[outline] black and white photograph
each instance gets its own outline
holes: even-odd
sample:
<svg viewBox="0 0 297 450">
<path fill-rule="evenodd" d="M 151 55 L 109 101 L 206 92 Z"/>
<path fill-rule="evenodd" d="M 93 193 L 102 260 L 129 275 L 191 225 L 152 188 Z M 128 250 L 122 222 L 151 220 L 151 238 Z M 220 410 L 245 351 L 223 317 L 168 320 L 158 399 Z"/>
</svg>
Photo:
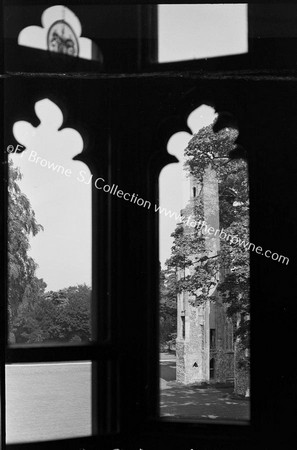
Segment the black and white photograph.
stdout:
<svg viewBox="0 0 297 450">
<path fill-rule="evenodd" d="M 232 2 L 183 2 L 67 0 L 62 4 L 44 0 L 0 0 L 1 165 L 0 186 L 1 283 L 0 308 L 0 448 L 6 450 L 248 450 L 293 449 L 297 415 L 297 373 L 295 369 L 297 308 L 295 283 L 297 236 L 297 2 L 293 0 Z"/>
</svg>

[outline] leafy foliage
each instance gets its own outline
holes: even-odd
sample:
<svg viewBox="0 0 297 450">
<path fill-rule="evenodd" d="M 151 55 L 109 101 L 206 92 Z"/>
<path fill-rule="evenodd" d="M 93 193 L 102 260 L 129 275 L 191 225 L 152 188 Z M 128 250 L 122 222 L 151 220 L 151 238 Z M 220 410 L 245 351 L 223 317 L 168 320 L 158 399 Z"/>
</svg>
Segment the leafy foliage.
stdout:
<svg viewBox="0 0 297 450">
<path fill-rule="evenodd" d="M 28 254 L 29 246 L 29 238 L 31 234 L 34 236 L 44 228 L 37 223 L 34 212 L 27 197 L 21 190 L 18 184 L 22 177 L 19 168 L 15 167 L 12 161 L 9 161 L 8 205 L 8 257 L 9 269 L 8 273 L 9 277 L 8 290 L 9 317 L 11 322 L 15 316 L 19 306 L 30 289 L 34 289 L 35 272 L 37 265 L 33 259 Z"/>
<path fill-rule="evenodd" d="M 176 310 L 176 299 L 177 287 L 176 276 L 175 272 L 171 272 L 167 270 L 160 270 L 160 299 L 161 297 L 160 306 L 160 334 L 159 338 L 161 346 L 167 346 L 171 344 L 174 340 L 176 336 L 177 319 Z"/>
<path fill-rule="evenodd" d="M 90 310 L 91 288 L 84 284 L 83 285 L 73 286 L 55 292 L 51 291 L 43 294 L 33 302 L 29 302 L 22 304 L 14 321 L 13 328 L 17 343 L 59 342 L 74 342 L 89 341 L 91 337 L 90 318 Z"/>
<path fill-rule="evenodd" d="M 28 253 L 30 248 L 29 242 L 30 236 L 34 236 L 44 228 L 36 222 L 35 214 L 27 197 L 21 190 L 18 183 L 22 178 L 21 172 L 10 159 L 9 164 L 8 202 L 8 273 L 9 277 L 8 290 L 9 319 L 10 341 L 20 343 L 88 341 L 91 337 L 90 322 L 90 308 L 91 288 L 85 285 L 72 286 L 55 292 L 45 292 L 46 284 L 43 279 L 38 279 L 35 274 L 38 265 Z"/>
<path fill-rule="evenodd" d="M 59 340 L 61 336 L 61 330 L 57 318 L 57 311 L 55 305 L 42 297 L 37 300 L 34 304 L 26 304 L 20 306 L 18 314 L 13 323 L 13 331 L 15 335 L 17 343 L 36 343 L 47 342 L 51 340 Z"/>
<path fill-rule="evenodd" d="M 217 133 L 213 132 L 212 124 L 200 130 L 189 142 L 185 152 L 186 160 L 185 169 L 199 184 L 198 195 L 190 201 L 183 211 L 183 223 L 178 225 L 172 235 L 174 239 L 171 256 L 166 263 L 169 269 L 181 274 L 176 281 L 176 292 L 189 291 L 193 305 L 199 305 L 209 299 L 216 301 L 218 292 L 226 303 L 228 315 L 233 318 L 236 325 L 235 335 L 240 342 L 241 348 L 246 349 L 249 345 L 249 255 L 245 248 L 230 241 L 231 235 L 248 243 L 249 217 L 249 202 L 247 168 L 245 161 L 228 158 L 234 148 L 238 131 L 227 128 Z M 219 240 L 212 234 L 207 234 L 203 221 L 206 220 L 206 207 L 208 211 L 207 223 L 212 221 L 217 211 L 219 215 L 220 230 L 224 232 Z M 215 182 L 211 182 L 211 177 L 214 172 L 217 180 L 219 192 L 219 211 L 218 208 Z M 222 238 L 229 235 L 229 241 Z"/>
</svg>

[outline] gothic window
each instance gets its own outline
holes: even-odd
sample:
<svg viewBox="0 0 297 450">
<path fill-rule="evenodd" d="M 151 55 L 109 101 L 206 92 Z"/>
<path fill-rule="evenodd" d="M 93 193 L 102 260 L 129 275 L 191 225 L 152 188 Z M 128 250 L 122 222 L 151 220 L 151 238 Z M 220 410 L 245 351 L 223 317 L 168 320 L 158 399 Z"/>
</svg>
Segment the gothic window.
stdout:
<svg viewBox="0 0 297 450">
<path fill-rule="evenodd" d="M 236 321 L 237 315 L 249 309 L 249 254 L 238 245 L 239 240 L 248 243 L 249 229 L 249 202 L 247 170 L 245 161 L 240 159 L 240 152 L 244 155 L 237 145 L 238 133 L 234 125 L 234 119 L 227 114 L 218 117 L 210 106 L 202 105 L 193 111 L 187 118 L 187 126 L 194 133 L 178 132 L 169 139 L 167 147 L 169 154 L 176 157 L 180 163 L 167 166 L 162 170 L 160 178 L 160 249 L 162 276 L 168 272 L 176 274 L 175 283 L 171 283 L 171 296 L 176 292 L 186 300 L 187 338 L 186 344 L 177 333 L 176 348 L 176 379 L 185 384 L 208 382 L 211 355 L 205 351 L 201 333 L 201 326 L 205 327 L 208 341 L 208 349 L 212 351 L 222 349 L 221 362 L 226 374 L 235 371 L 241 374 L 248 384 L 248 378 L 237 365 L 237 354 L 242 352 L 245 359 L 245 349 L 248 345 L 249 323 L 238 322 L 237 332 L 238 344 L 236 356 L 228 353 L 226 344 L 217 342 L 217 327 L 222 336 L 230 335 L 229 324 L 231 320 Z M 186 362 L 192 358 L 202 360 L 200 371 L 193 372 L 191 367 Z M 222 379 L 226 384 L 229 376 L 223 374 Z M 177 302 L 177 315 L 180 316 L 180 303 Z M 249 411 L 247 407 L 245 418 L 249 418 Z M 161 291 L 161 301 L 166 301 Z M 203 417 L 197 414 L 196 421 Z M 234 409 L 234 421 L 237 414 Z"/>
<path fill-rule="evenodd" d="M 291 345 L 281 346 L 279 335 L 290 335 L 286 341 L 292 344 L 296 311 L 294 273 L 295 233 L 290 231 L 296 222 L 295 156 L 297 107 L 296 94 L 296 4 L 276 2 L 272 5 L 249 0 L 248 5 L 230 5 L 244 14 L 226 22 L 223 11 L 230 10 L 229 5 L 203 5 L 211 14 L 203 17 L 202 10 L 191 16 L 185 30 L 181 23 L 193 6 L 180 4 L 174 19 L 174 5 L 109 5 L 93 0 L 88 4 L 66 3 L 63 14 L 41 34 L 46 26 L 40 18 L 51 6 L 40 1 L 15 0 L 2 2 L 1 8 L 4 18 L 0 83 L 5 108 L 0 170 L 1 176 L 0 194 L 4 207 L 0 218 L 1 246 L 0 320 L 1 444 L 5 446 L 5 426 L 9 443 L 14 423 L 5 419 L 10 413 L 25 423 L 25 432 L 12 447 L 55 449 L 136 448 L 206 448 L 210 447 L 259 449 L 275 445 L 288 447 L 295 429 L 294 414 L 289 414 L 295 394 L 290 372 L 285 363 L 292 353 Z M 68 129 L 77 130 L 71 157 L 89 167 L 95 179 L 84 178 L 86 189 L 92 188 L 92 341 L 73 337 L 72 342 L 20 342 L 12 326 L 8 337 L 7 329 L 12 312 L 7 302 L 7 203 L 8 173 L 7 154 L 13 145 L 22 161 L 29 149 L 18 148 L 20 133 L 24 139 L 44 122 L 32 112 L 35 104 L 47 97 L 62 111 L 64 124 L 53 131 L 58 135 Z M 181 165 L 185 149 L 195 150 L 199 130 L 195 123 L 201 112 L 190 113 L 205 103 L 203 114 L 211 119 L 203 124 L 218 135 L 232 135 L 234 147 L 227 155 L 202 151 L 203 175 L 193 160 L 191 170 L 198 179 L 195 201 L 187 202 L 194 194 L 189 178 L 183 176 Z M 63 429 L 59 435 L 48 422 L 42 438 L 54 440 L 38 443 L 28 436 L 47 414 L 47 405 L 41 402 L 38 420 L 18 415 L 15 406 L 21 407 L 16 394 L 21 391 L 21 401 L 32 401 L 31 387 L 48 389 L 52 404 L 61 408 L 53 421 Z M 218 316 L 232 315 L 229 337 L 235 334 L 234 357 L 229 350 L 230 370 L 225 371 L 225 358 L 209 359 L 210 311 L 216 302 Z M 234 378 L 241 391 L 236 398 L 219 395 L 220 411 L 206 398 L 209 392 L 204 383 L 232 377 L 232 361 L 241 365 Z M 239 252 L 239 238 L 292 256 L 289 268 L 249 247 L 251 260 Z M 159 363 L 160 307 L 158 301 L 165 297 L 166 327 L 162 330 L 167 346 Z M 33 364 L 37 370 L 53 363 L 47 382 L 29 379 L 28 371 Z M 121 198 L 123 191 L 151 201 L 151 210 L 146 210 Z M 249 176 L 233 184 L 232 170 L 243 169 L 245 150 L 249 152 Z M 251 264 L 253 350 L 249 352 L 249 286 L 247 281 Z M 77 369 L 67 382 L 53 366 L 68 362 L 68 370 Z M 200 219 L 221 232 L 204 241 Z M 81 54 L 83 38 L 92 40 L 87 53 L 96 59 L 88 59 Z M 264 382 L 259 375 L 265 373 L 278 354 L 280 359 Z M 53 300 L 62 309 L 68 305 L 68 297 L 63 294 Z M 89 366 L 83 393 L 80 377 L 86 362 Z M 28 46 L 23 31 L 32 26 L 36 27 Z M 17 390 L 13 377 L 16 366 L 23 376 Z M 12 125 L 26 121 L 26 132 L 12 131 Z M 187 325 L 186 334 L 175 328 L 181 316 Z M 250 420 L 248 401 L 250 374 L 253 400 Z M 248 187 L 250 181 L 250 222 L 244 190 Z M 108 187 L 99 191 L 92 182 L 99 178 Z M 166 175 L 175 168 L 174 183 L 166 184 Z M 49 156 L 33 161 L 46 169 Z M 178 264 L 178 270 L 167 270 L 166 259 Z M 182 314 L 176 308 L 176 296 L 183 297 Z M 53 384 L 60 386 L 67 399 L 66 406 Z M 71 408 L 76 411 L 80 408 L 77 422 L 71 420 Z M 46 137 L 35 150 L 38 154 L 48 143 Z M 178 254 L 174 261 L 168 254 L 172 246 Z M 250 352 L 258 363 L 249 369 Z M 112 185 L 122 193 L 118 196 L 110 193 Z M 230 38 L 227 47 L 220 46 L 227 34 Z M 62 255 L 53 269 L 61 270 Z M 39 412 L 31 404 L 26 414 Z M 198 338 L 203 325 L 205 342 Z M 77 216 L 70 226 L 75 228 L 80 220 Z M 79 209 L 79 200 L 76 195 L 72 200 Z M 230 282 L 237 287 L 230 296 Z M 175 139 L 180 139 L 180 146 L 173 148 Z M 169 230 L 168 223 L 172 219 L 175 227 Z M 29 300 L 36 294 L 26 291 Z M 82 416 L 92 418 L 83 424 Z M 69 19 L 68 10 L 77 18 Z M 80 34 L 76 19 L 80 22 L 82 29 Z M 160 196 L 157 186 L 160 172 Z M 203 206 L 203 217 L 197 218 Z"/>
<path fill-rule="evenodd" d="M 92 178 L 88 167 L 80 161 L 73 160 L 83 149 L 83 139 L 75 129 L 63 126 L 65 119 L 60 108 L 48 98 L 37 102 L 34 108 L 40 123 L 36 127 L 26 121 L 18 121 L 13 126 L 13 133 L 18 145 L 8 145 L 9 164 L 8 249 L 9 254 L 8 267 L 9 342 L 11 346 L 24 346 L 89 344 L 92 338 L 91 321 L 91 207 L 90 184 L 85 183 Z M 39 365 L 8 365 L 6 369 L 6 443 L 26 442 L 91 435 L 91 361 L 62 361 Z M 72 395 L 79 385 L 81 389 L 76 395 Z M 26 222 L 25 232 L 21 231 Z"/>
<path fill-rule="evenodd" d="M 98 48 L 94 42 L 90 39 L 82 36 L 82 26 L 78 17 L 74 14 L 72 10 L 62 5 L 57 5 L 46 9 L 42 14 L 41 19 L 42 26 L 32 25 L 23 29 L 18 36 L 18 45 L 63 54 L 68 56 L 81 58 L 91 60 L 96 60 L 100 58 L 100 53 Z"/>
</svg>

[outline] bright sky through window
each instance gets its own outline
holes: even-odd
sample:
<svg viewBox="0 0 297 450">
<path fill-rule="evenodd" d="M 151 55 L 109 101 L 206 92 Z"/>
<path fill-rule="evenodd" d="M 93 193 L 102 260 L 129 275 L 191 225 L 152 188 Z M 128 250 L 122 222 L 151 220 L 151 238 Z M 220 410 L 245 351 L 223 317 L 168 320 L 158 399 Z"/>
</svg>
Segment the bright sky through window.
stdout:
<svg viewBox="0 0 297 450">
<path fill-rule="evenodd" d="M 47 98 L 36 103 L 35 108 L 36 114 L 42 123 L 35 128 L 29 123 L 21 120 L 13 125 L 13 132 L 18 142 L 27 148 L 22 154 L 10 155 L 15 165 L 19 167 L 23 176 L 19 184 L 21 189 L 27 196 L 36 215 L 36 221 L 45 228 L 30 240 L 30 254 L 39 266 L 36 273 L 39 278 L 43 278 L 47 285 L 47 290 L 55 290 L 79 284 L 91 284 L 91 186 L 81 182 L 80 171 L 84 171 L 86 181 L 91 177 L 88 167 L 80 161 L 73 161 L 73 157 L 80 153 L 83 148 L 83 141 L 80 135 L 76 130 L 69 128 L 60 129 L 63 122 L 63 115 L 57 105 Z"/>
<path fill-rule="evenodd" d="M 246 53 L 248 49 L 247 4 L 220 4 L 214 5 L 210 4 L 192 5 L 159 5 L 159 16 L 158 30 L 159 36 L 159 62 L 169 62 L 232 55 Z"/>
<path fill-rule="evenodd" d="M 84 59 L 93 60 L 99 59 L 99 51 L 94 42 L 88 38 L 81 36 L 83 31 L 81 23 L 78 17 L 68 8 L 62 5 L 58 5 L 45 9 L 41 17 L 41 22 L 42 26 L 36 25 L 32 25 L 25 28 L 21 31 L 18 37 L 18 45 L 66 54 L 69 56 L 77 56 Z"/>
</svg>

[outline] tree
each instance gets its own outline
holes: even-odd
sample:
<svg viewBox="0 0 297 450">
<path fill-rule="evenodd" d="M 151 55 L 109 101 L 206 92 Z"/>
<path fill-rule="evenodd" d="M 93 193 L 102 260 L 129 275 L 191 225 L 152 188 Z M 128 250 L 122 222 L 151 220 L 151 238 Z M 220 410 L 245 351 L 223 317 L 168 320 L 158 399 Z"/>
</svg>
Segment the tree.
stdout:
<svg viewBox="0 0 297 450">
<path fill-rule="evenodd" d="M 58 315 L 56 306 L 45 298 L 42 297 L 37 299 L 34 303 L 21 304 L 19 308 L 18 313 L 13 322 L 13 330 L 17 343 L 37 343 L 55 341 L 60 341 L 63 337 L 63 332 L 57 319 Z"/>
<path fill-rule="evenodd" d="M 44 293 L 33 301 L 21 304 L 13 324 L 13 329 L 18 343 L 56 342 L 89 341 L 91 337 L 90 313 L 91 288 L 85 285 L 72 286 L 58 291 L 52 291 Z"/>
<path fill-rule="evenodd" d="M 36 262 L 28 254 L 30 246 L 29 241 L 30 235 L 34 236 L 44 228 L 36 222 L 35 214 L 27 197 L 21 190 L 18 183 L 22 178 L 20 169 L 14 166 L 10 159 L 8 168 L 9 170 L 8 195 L 8 289 L 9 323 L 11 324 L 17 313 L 19 306 L 30 289 L 34 289 L 34 284 L 36 280 L 35 273 L 37 266 Z"/>
<path fill-rule="evenodd" d="M 63 304 L 59 309 L 58 320 L 59 325 L 62 329 L 63 339 L 68 342 L 75 341 L 89 341 L 91 338 L 91 324 L 90 320 L 91 316 L 91 288 L 84 284 L 83 285 L 73 286 L 63 290 L 68 301 Z"/>
<path fill-rule="evenodd" d="M 40 298 L 44 296 L 45 290 L 47 286 L 47 285 L 42 278 L 40 279 L 35 276 L 31 280 L 30 284 L 27 284 L 23 297 L 21 305 L 32 304 L 36 303 Z"/>
<path fill-rule="evenodd" d="M 235 236 L 248 243 L 249 213 L 248 181 L 246 164 L 243 160 L 231 159 L 237 134 L 236 130 L 227 128 L 217 133 L 213 132 L 212 124 L 200 130 L 189 142 L 185 152 L 186 159 L 185 170 L 199 182 L 201 188 L 196 198 L 183 211 L 184 219 L 182 224 L 178 224 L 172 235 L 174 239 L 171 256 L 167 261 L 167 267 L 186 274 L 177 281 L 177 292 L 188 291 L 191 295 L 193 305 L 199 305 L 209 299 L 215 300 L 218 291 L 227 305 L 227 312 L 234 320 L 236 327 L 235 335 L 238 339 L 243 350 L 249 348 L 249 255 L 245 247 L 237 245 L 236 239 L 227 241 L 220 238 L 220 252 L 209 252 L 212 241 L 204 232 L 202 224 L 205 216 L 203 197 L 207 196 L 208 208 L 215 211 L 217 198 L 212 191 L 211 182 L 206 189 L 205 184 L 207 173 L 215 171 L 219 189 L 219 211 L 220 229 L 224 231 L 225 235 Z M 187 220 L 191 214 L 193 216 L 194 226 Z"/>
<path fill-rule="evenodd" d="M 46 284 L 43 279 L 38 279 L 35 274 L 37 265 L 33 258 L 28 255 L 30 247 L 29 241 L 30 236 L 34 236 L 44 228 L 36 222 L 35 214 L 27 197 L 21 190 L 18 183 L 23 178 L 20 169 L 14 166 L 11 159 L 9 163 L 8 204 L 8 274 L 9 278 L 8 291 L 10 341 L 22 343 L 53 342 L 53 341 L 68 342 L 72 340 L 88 341 L 90 337 L 90 305 L 91 289 L 85 285 L 73 286 L 54 292 L 45 292 Z"/>
</svg>

